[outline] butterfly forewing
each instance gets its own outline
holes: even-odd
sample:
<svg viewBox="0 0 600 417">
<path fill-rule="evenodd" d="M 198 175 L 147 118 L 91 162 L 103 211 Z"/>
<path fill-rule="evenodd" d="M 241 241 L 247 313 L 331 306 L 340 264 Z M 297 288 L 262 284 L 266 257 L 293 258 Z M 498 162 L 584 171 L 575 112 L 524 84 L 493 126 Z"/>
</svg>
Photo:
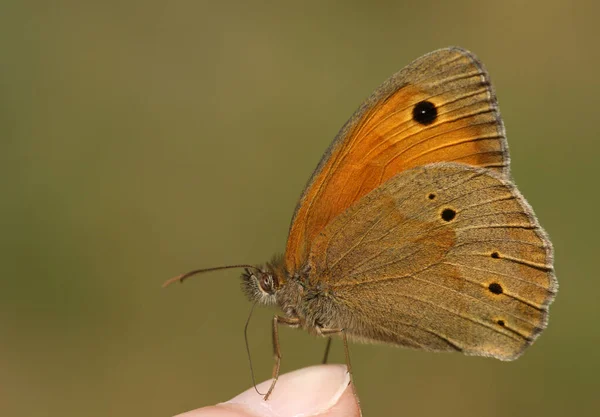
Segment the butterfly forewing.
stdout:
<svg viewBox="0 0 600 417">
<path fill-rule="evenodd" d="M 367 195 L 327 225 L 315 240 L 310 253 L 311 284 L 323 289 L 331 301 L 333 321 L 328 326 L 347 329 L 348 334 L 365 339 L 433 350 L 459 350 L 466 353 L 509 359 L 515 359 L 546 325 L 548 306 L 557 290 L 552 265 L 552 247 L 529 206 L 513 185 L 500 175 L 489 170 L 451 163 L 436 163 L 398 174 L 382 186 Z"/>
<path fill-rule="evenodd" d="M 508 176 L 508 153 L 504 130 L 487 74 L 475 57 L 467 51 L 457 48 L 449 48 L 433 52 L 418 59 L 385 82 L 359 109 L 342 129 L 324 156 L 308 184 L 298 205 L 291 226 L 286 251 L 286 267 L 294 272 L 305 262 L 312 240 L 332 219 L 362 197 L 401 171 L 435 162 L 452 161 L 489 168 L 503 175 Z"/>
</svg>

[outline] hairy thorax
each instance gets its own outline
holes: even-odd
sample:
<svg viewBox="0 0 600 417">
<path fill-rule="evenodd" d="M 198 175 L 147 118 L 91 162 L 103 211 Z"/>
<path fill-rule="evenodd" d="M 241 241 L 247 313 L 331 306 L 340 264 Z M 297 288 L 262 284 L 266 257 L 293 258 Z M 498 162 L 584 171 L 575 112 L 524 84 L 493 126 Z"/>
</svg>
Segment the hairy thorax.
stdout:
<svg viewBox="0 0 600 417">
<path fill-rule="evenodd" d="M 339 318 L 338 304 L 335 295 L 323 281 L 311 276 L 310 268 L 305 267 L 301 269 L 303 273 L 288 274 L 285 284 L 281 287 L 277 293 L 277 303 L 288 318 L 299 319 L 301 327 L 313 334 L 321 334 L 321 329 L 340 329 L 342 324 Z"/>
</svg>

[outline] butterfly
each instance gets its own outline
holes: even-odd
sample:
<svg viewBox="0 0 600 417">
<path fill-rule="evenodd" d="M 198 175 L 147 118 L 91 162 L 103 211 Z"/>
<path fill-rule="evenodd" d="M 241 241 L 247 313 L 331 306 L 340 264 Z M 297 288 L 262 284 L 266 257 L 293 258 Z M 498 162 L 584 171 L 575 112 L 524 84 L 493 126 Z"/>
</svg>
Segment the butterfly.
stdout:
<svg viewBox="0 0 600 417">
<path fill-rule="evenodd" d="M 260 266 L 247 266 L 242 276 L 242 288 L 253 303 L 279 306 L 284 314 L 273 316 L 275 363 L 272 384 L 264 399 L 270 395 L 278 378 L 281 357 L 278 339 L 278 325 L 298 327 L 320 336 L 342 335 L 347 355 L 347 338 L 433 351 L 453 351 L 508 360 L 517 359 L 547 325 L 548 309 L 557 291 L 552 244 L 530 207 L 511 179 L 509 154 L 505 131 L 489 76 L 475 55 L 461 48 L 452 47 L 425 54 L 385 81 L 358 109 L 329 146 L 303 192 L 292 219 L 285 253 Z M 174 278 L 180 281 L 203 269 Z"/>
</svg>

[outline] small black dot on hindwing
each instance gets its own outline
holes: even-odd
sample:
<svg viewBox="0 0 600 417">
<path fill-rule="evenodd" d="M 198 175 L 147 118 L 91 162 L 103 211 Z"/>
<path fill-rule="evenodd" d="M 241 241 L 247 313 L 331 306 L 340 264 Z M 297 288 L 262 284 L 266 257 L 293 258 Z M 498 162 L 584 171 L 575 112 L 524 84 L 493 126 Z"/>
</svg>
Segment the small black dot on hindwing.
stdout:
<svg viewBox="0 0 600 417">
<path fill-rule="evenodd" d="M 442 211 L 441 216 L 441 217 L 443 220 L 448 222 L 453 220 L 454 219 L 456 215 L 456 211 L 454 209 L 450 208 L 446 208 Z"/>
<path fill-rule="evenodd" d="M 503 288 L 499 283 L 495 282 L 489 284 L 488 288 L 491 293 L 498 295 L 503 293 Z"/>
</svg>

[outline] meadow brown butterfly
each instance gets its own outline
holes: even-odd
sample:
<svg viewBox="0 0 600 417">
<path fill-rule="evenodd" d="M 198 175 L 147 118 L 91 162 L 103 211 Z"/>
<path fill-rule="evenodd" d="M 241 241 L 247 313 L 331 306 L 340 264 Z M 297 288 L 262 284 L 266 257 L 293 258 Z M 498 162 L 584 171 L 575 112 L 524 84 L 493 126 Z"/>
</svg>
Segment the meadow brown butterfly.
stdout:
<svg viewBox="0 0 600 417">
<path fill-rule="evenodd" d="M 242 275 L 244 291 L 253 303 L 278 305 L 284 313 L 273 318 L 273 339 L 275 354 L 274 380 L 264 399 L 270 395 L 278 378 L 280 359 L 277 325 L 301 327 L 316 335 L 341 334 L 347 354 L 347 338 L 436 351 L 455 351 L 507 360 L 517 359 L 546 326 L 549 306 L 557 292 L 552 245 L 533 212 L 510 178 L 508 149 L 505 132 L 487 72 L 471 52 L 458 48 L 446 48 L 424 55 L 387 80 L 361 106 L 340 131 L 309 180 L 293 215 L 285 253 L 262 266 L 248 266 Z M 180 281 L 203 269 L 173 278 L 166 282 Z"/>
</svg>

